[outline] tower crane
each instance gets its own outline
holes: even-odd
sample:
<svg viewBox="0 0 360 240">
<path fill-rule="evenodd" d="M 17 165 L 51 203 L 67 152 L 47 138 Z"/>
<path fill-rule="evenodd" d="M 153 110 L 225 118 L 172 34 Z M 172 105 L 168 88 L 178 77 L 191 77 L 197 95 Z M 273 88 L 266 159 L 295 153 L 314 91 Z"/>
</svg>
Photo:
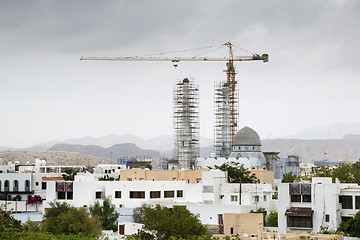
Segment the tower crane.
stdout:
<svg viewBox="0 0 360 240">
<path fill-rule="evenodd" d="M 268 54 L 253 54 L 250 56 L 245 56 L 233 57 L 233 49 L 234 45 L 228 41 L 227 43 L 217 46 L 210 46 L 213 47 L 228 47 L 228 57 L 203 57 L 199 56 L 189 57 L 156 57 L 147 55 L 143 56 L 125 57 L 81 57 L 80 60 L 110 61 L 157 61 L 172 62 L 175 69 L 180 61 L 192 61 L 197 62 L 197 61 L 220 62 L 227 62 L 227 69 L 223 71 L 227 74 L 227 83 L 229 84 L 230 92 L 230 99 L 236 99 L 235 92 L 237 82 L 235 79 L 236 72 L 234 66 L 234 62 L 251 61 L 263 61 L 264 63 L 269 61 Z M 232 142 L 236 133 L 237 125 L 237 121 L 236 123 L 237 116 L 235 116 L 237 113 L 236 109 L 235 101 L 231 101 L 230 112 L 231 143 Z M 197 50 L 201 48 L 185 50 L 184 51 Z M 182 51 L 176 51 L 179 52 L 184 52 Z"/>
</svg>

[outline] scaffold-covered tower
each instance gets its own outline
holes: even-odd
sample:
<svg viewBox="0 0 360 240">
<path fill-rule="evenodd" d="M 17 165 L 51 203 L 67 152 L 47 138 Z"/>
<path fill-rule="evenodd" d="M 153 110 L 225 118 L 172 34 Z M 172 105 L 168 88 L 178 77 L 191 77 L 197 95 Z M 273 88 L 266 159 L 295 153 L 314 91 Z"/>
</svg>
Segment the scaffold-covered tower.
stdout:
<svg viewBox="0 0 360 240">
<path fill-rule="evenodd" d="M 237 125 L 238 117 L 238 93 L 237 86 L 236 82 L 232 83 L 222 81 L 215 83 L 214 91 L 214 114 L 215 118 L 214 133 L 214 142 L 215 152 L 217 157 L 227 157 L 231 154 L 232 150 L 233 137 L 237 131 L 238 127 Z"/>
<path fill-rule="evenodd" d="M 178 160 L 180 169 L 193 169 L 195 160 L 199 155 L 199 89 L 197 85 L 195 85 L 193 78 L 185 78 L 182 80 L 177 81 L 174 90 L 174 156 L 175 160 Z"/>
</svg>

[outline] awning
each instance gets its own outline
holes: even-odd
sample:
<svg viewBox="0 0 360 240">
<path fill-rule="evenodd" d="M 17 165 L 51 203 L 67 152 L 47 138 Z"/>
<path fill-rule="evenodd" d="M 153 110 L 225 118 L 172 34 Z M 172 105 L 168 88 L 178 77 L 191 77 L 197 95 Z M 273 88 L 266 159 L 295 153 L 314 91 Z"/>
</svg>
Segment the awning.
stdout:
<svg viewBox="0 0 360 240">
<path fill-rule="evenodd" d="M 292 207 L 288 209 L 287 209 L 285 213 L 286 216 L 301 216 L 310 217 L 312 216 L 314 211 L 310 208 L 296 207 Z"/>
<path fill-rule="evenodd" d="M 64 180 L 62 177 L 42 177 L 42 181 L 59 181 Z"/>
</svg>

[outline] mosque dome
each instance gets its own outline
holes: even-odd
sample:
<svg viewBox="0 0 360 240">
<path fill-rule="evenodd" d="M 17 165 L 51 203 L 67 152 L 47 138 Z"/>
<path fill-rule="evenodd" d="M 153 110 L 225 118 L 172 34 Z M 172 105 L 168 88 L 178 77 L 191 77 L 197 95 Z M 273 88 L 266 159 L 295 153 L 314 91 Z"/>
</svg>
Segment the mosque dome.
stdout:
<svg viewBox="0 0 360 240">
<path fill-rule="evenodd" d="M 256 131 L 246 126 L 238 131 L 234 137 L 233 146 L 261 146 L 261 140 L 259 136 Z"/>
</svg>

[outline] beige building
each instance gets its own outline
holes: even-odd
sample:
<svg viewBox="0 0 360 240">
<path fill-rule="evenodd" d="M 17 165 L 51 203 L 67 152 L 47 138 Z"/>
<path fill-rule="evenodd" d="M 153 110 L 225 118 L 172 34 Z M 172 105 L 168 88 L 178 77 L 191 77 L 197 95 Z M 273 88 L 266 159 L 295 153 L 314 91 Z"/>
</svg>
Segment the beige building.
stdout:
<svg viewBox="0 0 360 240">
<path fill-rule="evenodd" d="M 209 171 L 209 169 L 205 169 L 188 170 L 190 169 L 182 170 L 149 170 L 137 168 L 132 168 L 134 169 L 122 170 L 120 172 L 120 181 L 185 181 L 188 183 L 200 183 L 202 180 L 202 171 Z"/>
<path fill-rule="evenodd" d="M 228 236 L 234 236 L 238 234 L 242 236 L 246 235 L 250 237 L 250 236 L 261 237 L 263 233 L 263 214 L 261 213 L 224 213 L 224 234 Z"/>
<path fill-rule="evenodd" d="M 270 171 L 261 169 L 254 169 L 250 171 L 252 172 L 251 173 L 255 174 L 258 180 L 258 183 L 261 183 L 274 184 L 274 171 Z"/>
</svg>

